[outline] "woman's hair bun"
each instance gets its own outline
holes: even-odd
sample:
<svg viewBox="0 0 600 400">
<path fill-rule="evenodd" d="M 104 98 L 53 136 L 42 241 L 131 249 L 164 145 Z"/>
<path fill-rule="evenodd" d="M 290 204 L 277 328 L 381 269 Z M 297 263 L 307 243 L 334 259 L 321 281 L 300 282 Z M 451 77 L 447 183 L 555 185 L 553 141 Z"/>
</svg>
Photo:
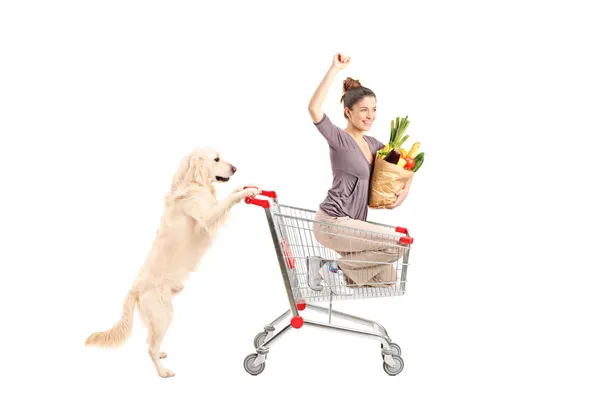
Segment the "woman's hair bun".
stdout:
<svg viewBox="0 0 600 400">
<path fill-rule="evenodd" d="M 353 88 L 362 86 L 359 80 L 355 80 L 350 77 L 348 77 L 344 80 L 343 85 L 343 93 L 345 93 L 349 91 L 349 90 Z"/>
<path fill-rule="evenodd" d="M 348 91 L 354 88 L 357 88 L 362 86 L 359 80 L 355 80 L 351 77 L 347 77 L 343 82 L 343 94 L 341 98 L 340 102 L 343 102 L 345 96 Z"/>
<path fill-rule="evenodd" d="M 345 109 L 346 107 L 351 110 L 355 104 L 361 100 L 366 97 L 372 97 L 376 99 L 375 93 L 370 89 L 361 85 L 360 81 L 349 77 L 344 80 L 343 85 L 343 94 L 341 98 L 341 103 L 343 103 Z M 348 116 L 344 110 L 344 117 L 348 119 Z"/>
</svg>

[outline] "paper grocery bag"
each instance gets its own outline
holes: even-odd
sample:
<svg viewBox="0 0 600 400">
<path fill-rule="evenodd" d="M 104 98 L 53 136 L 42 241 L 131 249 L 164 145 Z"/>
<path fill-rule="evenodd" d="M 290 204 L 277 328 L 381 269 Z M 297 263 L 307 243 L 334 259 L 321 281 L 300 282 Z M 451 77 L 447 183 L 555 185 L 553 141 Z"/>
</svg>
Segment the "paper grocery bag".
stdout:
<svg viewBox="0 0 600 400">
<path fill-rule="evenodd" d="M 402 189 L 409 188 L 414 174 L 414 171 L 405 170 L 404 168 L 386 161 L 382 158 L 376 157 L 370 184 L 369 202 L 368 206 L 375 209 L 380 208 L 384 208 L 391 205 L 396 201 L 397 195 Z"/>
</svg>

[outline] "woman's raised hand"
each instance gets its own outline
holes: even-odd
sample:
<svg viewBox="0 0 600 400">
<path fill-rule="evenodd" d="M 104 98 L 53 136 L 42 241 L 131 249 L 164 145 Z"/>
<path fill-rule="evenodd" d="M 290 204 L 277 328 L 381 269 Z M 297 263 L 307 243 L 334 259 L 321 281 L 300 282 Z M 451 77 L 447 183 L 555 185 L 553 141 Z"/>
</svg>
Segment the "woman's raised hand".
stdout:
<svg viewBox="0 0 600 400">
<path fill-rule="evenodd" d="M 351 59 L 352 58 L 347 56 L 342 53 L 336 53 L 333 59 L 332 66 L 332 67 L 339 71 L 340 71 L 347 67 Z"/>
</svg>

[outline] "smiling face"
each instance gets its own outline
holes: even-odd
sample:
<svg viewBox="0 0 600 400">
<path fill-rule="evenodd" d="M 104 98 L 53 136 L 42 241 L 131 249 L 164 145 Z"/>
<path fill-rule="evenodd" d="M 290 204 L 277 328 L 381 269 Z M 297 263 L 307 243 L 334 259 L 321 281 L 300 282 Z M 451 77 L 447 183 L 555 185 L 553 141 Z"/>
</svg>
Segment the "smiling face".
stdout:
<svg viewBox="0 0 600 400">
<path fill-rule="evenodd" d="M 351 109 L 346 107 L 344 111 L 348 119 L 355 128 L 361 131 L 369 131 L 376 117 L 376 98 L 371 96 L 366 96 L 354 104 Z"/>
</svg>

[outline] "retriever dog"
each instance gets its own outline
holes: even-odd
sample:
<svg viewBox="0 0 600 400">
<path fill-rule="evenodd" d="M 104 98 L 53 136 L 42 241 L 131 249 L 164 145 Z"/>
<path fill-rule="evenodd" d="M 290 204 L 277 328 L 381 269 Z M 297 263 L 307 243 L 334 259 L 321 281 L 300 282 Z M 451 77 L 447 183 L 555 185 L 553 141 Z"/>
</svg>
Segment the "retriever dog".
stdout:
<svg viewBox="0 0 600 400">
<path fill-rule="evenodd" d="M 121 318 L 110 330 L 91 334 L 85 342 L 85 346 L 114 347 L 122 345 L 131 335 L 135 305 L 148 332 L 147 342 L 149 355 L 160 377 L 171 377 L 175 374 L 164 367 L 160 360 L 166 358 L 167 354 L 161 351 L 161 344 L 171 322 L 173 313 L 172 297 L 183 290 L 183 282 L 191 272 L 196 271 L 202 256 L 212 243 L 218 230 L 227 219 L 231 208 L 247 196 L 254 197 L 261 191 L 257 188 L 238 188 L 221 201 L 217 201 L 214 182 L 227 182 L 236 171 L 236 167 L 220 159 L 219 152 L 210 148 L 196 148 L 183 158 L 173 178 L 171 187 L 164 200 L 164 210 L 158 230 L 150 251 L 125 298 Z"/>
</svg>

